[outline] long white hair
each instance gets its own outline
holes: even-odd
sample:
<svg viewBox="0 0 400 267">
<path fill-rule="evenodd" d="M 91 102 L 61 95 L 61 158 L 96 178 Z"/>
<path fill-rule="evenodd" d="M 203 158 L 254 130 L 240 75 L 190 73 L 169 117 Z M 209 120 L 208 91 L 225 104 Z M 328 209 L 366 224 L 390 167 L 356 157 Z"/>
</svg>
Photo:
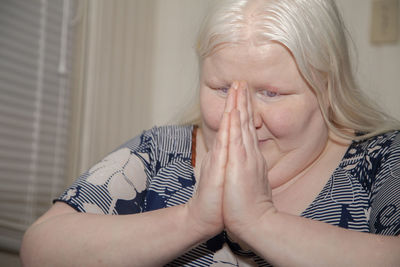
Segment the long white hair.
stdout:
<svg viewBox="0 0 400 267">
<path fill-rule="evenodd" d="M 284 46 L 291 52 L 301 74 L 316 96 L 326 123 L 330 130 L 337 135 L 350 139 L 362 139 L 388 131 L 400 128 L 400 123 L 386 114 L 360 90 L 354 79 L 346 36 L 345 26 L 334 0 L 217 0 L 206 18 L 199 33 L 196 47 L 200 68 L 204 59 L 218 50 L 228 46 L 252 43 L 256 45 L 261 45 L 271 42 L 277 42 Z M 196 106 L 197 112 L 192 113 L 192 122 L 200 122 L 200 112 Z M 354 137 L 354 131 L 359 135 Z"/>
</svg>

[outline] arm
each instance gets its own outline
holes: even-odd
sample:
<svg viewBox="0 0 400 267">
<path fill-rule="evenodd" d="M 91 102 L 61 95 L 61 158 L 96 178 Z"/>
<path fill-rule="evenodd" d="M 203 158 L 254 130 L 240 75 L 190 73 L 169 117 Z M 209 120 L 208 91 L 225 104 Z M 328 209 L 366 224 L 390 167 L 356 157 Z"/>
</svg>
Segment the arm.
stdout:
<svg viewBox="0 0 400 267">
<path fill-rule="evenodd" d="M 259 255 L 277 266 L 399 266 L 400 262 L 400 238 L 393 236 L 385 236 L 366 233 L 362 233 L 333 226 L 325 223 L 279 212 L 274 212 L 266 214 L 258 220 L 258 221 L 242 230 L 240 237 L 247 244 Z"/>
<path fill-rule="evenodd" d="M 119 216 L 100 215 L 80 213 L 63 203 L 56 203 L 48 212 L 29 228 L 24 237 L 21 253 L 22 262 L 26 266 L 68 266 L 72 263 L 78 263 L 82 266 L 132 266 L 133 262 L 135 266 L 161 266 L 169 262 L 194 246 L 208 238 L 206 234 L 196 231 L 197 227 L 196 222 L 189 217 L 187 206 L 183 205 L 139 214 Z"/>
</svg>

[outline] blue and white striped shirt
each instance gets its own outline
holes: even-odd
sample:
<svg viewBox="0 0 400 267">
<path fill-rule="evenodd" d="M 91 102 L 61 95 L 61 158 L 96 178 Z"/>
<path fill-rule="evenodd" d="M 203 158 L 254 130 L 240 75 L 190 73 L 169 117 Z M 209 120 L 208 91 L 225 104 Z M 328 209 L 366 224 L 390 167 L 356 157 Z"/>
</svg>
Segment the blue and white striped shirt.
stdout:
<svg viewBox="0 0 400 267">
<path fill-rule="evenodd" d="M 164 126 L 151 129 L 134 138 L 113 152 L 77 179 L 56 201 L 63 201 L 80 212 L 118 215 L 139 213 L 168 207 L 186 203 L 192 196 L 196 184 L 192 162 L 192 146 L 193 126 Z M 400 135 L 397 130 L 362 141 L 352 143 L 338 166 L 322 190 L 310 205 L 302 212 L 301 216 L 333 225 L 357 231 L 386 235 L 400 235 Z M 244 256 L 252 260 L 255 266 L 269 266 L 267 262 L 251 252 L 242 251 L 239 245 L 231 241 L 225 232 L 193 249 L 172 262 L 167 266 L 186 266 L 239 265 L 234 261 L 230 262 L 220 261 L 218 257 L 218 251 L 227 246 L 238 256 Z"/>
</svg>

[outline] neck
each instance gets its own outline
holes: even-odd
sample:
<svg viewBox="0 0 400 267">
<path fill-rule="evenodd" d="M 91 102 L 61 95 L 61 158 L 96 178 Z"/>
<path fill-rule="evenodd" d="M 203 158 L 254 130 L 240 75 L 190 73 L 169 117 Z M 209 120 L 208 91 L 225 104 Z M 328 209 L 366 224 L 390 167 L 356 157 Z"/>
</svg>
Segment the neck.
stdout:
<svg viewBox="0 0 400 267">
<path fill-rule="evenodd" d="M 280 167 L 283 171 L 271 169 L 269 179 L 272 185 L 273 195 L 279 194 L 300 181 L 304 178 L 309 176 L 318 175 L 318 173 L 321 173 L 321 180 L 323 176 L 322 171 L 328 179 L 330 176 L 337 167 L 345 154 L 351 141 L 345 140 L 335 136 L 334 138 L 329 137 L 327 141 L 326 145 L 319 155 L 309 164 L 303 169 L 299 172 L 293 175 L 289 175 L 282 179 L 282 176 L 285 176 L 285 168 Z"/>
</svg>

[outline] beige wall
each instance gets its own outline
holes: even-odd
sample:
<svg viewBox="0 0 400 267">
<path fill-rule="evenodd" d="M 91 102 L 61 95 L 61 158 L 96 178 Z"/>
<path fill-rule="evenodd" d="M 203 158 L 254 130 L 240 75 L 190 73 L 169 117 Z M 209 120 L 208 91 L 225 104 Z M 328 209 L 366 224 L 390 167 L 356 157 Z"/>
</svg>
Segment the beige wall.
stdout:
<svg viewBox="0 0 400 267">
<path fill-rule="evenodd" d="M 155 30 L 155 40 L 152 75 L 153 76 L 152 87 L 152 115 L 151 120 L 153 124 L 161 125 L 175 119 L 184 106 L 192 99 L 196 93 L 198 82 L 198 72 L 197 61 L 195 53 L 195 43 L 198 30 L 206 11 L 207 6 L 210 0 L 171 0 L 167 1 L 159 0 L 157 4 Z"/>
<path fill-rule="evenodd" d="M 358 62 L 356 65 L 358 79 L 361 86 L 368 94 L 385 108 L 385 110 L 400 120 L 400 39 L 397 43 L 376 45 L 370 43 L 370 32 L 371 18 L 372 0 L 336 0 L 344 15 L 344 19 L 352 36 L 358 52 Z M 399 14 L 400 17 L 400 10 L 398 10 Z"/>
</svg>

